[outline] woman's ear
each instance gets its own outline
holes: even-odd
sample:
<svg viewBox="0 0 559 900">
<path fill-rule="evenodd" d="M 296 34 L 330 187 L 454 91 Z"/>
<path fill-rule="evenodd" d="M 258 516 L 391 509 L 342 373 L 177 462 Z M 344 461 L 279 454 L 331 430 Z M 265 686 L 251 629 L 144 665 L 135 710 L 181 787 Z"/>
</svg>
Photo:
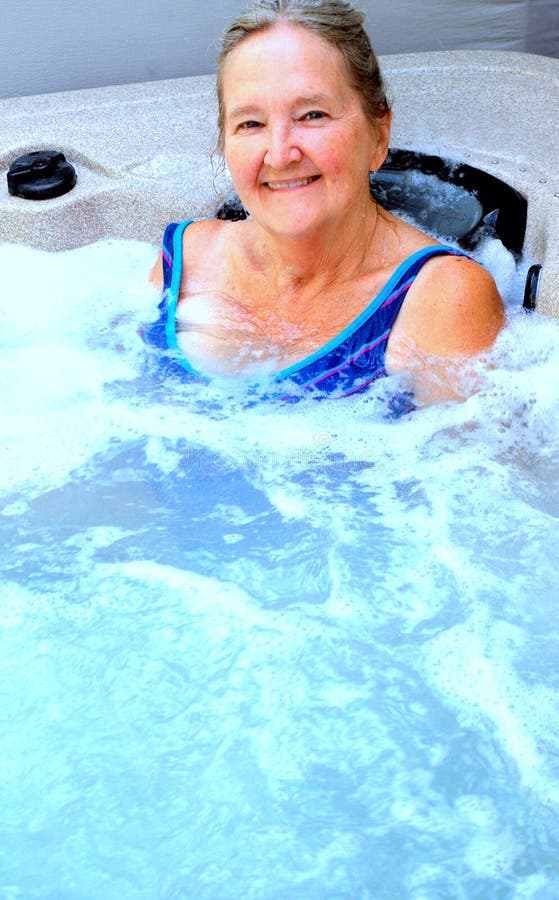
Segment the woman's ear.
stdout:
<svg viewBox="0 0 559 900">
<path fill-rule="evenodd" d="M 370 172 L 374 172 L 378 170 L 386 159 L 389 147 L 392 119 L 392 112 L 390 109 L 383 117 L 376 120 L 374 125 L 376 137 L 371 158 Z"/>
</svg>

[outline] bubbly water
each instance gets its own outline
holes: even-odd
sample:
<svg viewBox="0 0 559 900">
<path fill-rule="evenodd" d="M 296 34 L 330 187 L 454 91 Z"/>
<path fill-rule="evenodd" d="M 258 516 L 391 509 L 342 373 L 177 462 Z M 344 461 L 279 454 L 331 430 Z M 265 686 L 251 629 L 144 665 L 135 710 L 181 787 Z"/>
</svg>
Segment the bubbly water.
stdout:
<svg viewBox="0 0 559 900">
<path fill-rule="evenodd" d="M 463 404 L 448 403 L 390 421 L 383 417 L 386 379 L 366 394 L 340 401 L 247 405 L 212 388 L 158 383 L 151 375 L 139 327 L 154 318 L 157 298 L 145 278 L 156 251 L 144 243 L 107 242 L 56 255 L 4 244 L 0 258 L 7 282 L 1 310 L 2 493 L 1 544 L 4 574 L 0 612 L 0 897 L 4 900 L 291 900 L 482 900 L 559 898 L 559 652 L 557 623 L 559 522 L 559 325 L 511 307 L 509 324 L 497 343 L 483 389 Z M 489 244 L 485 253 L 511 296 L 518 288 L 511 260 Z"/>
</svg>

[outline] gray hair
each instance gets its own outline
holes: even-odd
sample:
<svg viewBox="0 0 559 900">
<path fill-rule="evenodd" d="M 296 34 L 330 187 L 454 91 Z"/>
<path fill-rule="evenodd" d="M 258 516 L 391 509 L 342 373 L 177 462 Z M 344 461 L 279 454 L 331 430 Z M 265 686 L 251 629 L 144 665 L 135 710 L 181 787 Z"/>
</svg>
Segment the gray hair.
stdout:
<svg viewBox="0 0 559 900">
<path fill-rule="evenodd" d="M 271 29 L 276 23 L 285 22 L 304 27 L 321 36 L 340 51 L 346 64 L 350 85 L 359 94 L 365 114 L 371 123 L 386 116 L 390 108 L 378 62 L 363 24 L 365 15 L 343 0 L 256 0 L 252 6 L 233 21 L 224 34 L 218 59 L 217 92 L 218 106 L 219 148 L 223 152 L 225 114 L 223 92 L 224 69 L 227 58 L 242 41 L 253 34 Z"/>
</svg>

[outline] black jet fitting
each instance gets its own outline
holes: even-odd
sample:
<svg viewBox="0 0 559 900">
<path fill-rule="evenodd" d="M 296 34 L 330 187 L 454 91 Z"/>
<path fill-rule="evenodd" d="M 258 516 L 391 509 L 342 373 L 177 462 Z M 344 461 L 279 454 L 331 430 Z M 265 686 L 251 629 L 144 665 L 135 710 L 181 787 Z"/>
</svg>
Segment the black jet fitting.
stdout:
<svg viewBox="0 0 559 900">
<path fill-rule="evenodd" d="M 534 264 L 529 268 L 526 279 L 523 302 L 524 309 L 531 311 L 536 310 L 537 300 L 537 295 L 542 266 L 539 264 Z"/>
<path fill-rule="evenodd" d="M 68 162 L 62 152 L 49 150 L 38 150 L 20 156 L 13 161 L 7 174 L 8 190 L 10 194 L 26 199 L 35 200 L 51 199 L 62 195 L 68 192 L 75 186 L 77 179 L 74 167 Z"/>
</svg>

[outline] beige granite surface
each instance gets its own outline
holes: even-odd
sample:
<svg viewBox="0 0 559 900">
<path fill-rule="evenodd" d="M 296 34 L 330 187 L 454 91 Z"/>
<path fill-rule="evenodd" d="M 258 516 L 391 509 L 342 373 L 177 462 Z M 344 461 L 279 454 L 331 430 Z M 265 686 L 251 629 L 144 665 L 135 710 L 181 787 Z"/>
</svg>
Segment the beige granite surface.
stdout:
<svg viewBox="0 0 559 900">
<path fill-rule="evenodd" d="M 67 249 L 106 237 L 133 238 L 159 243 L 164 226 L 169 221 L 212 214 L 233 189 L 214 148 L 216 108 L 213 76 L 195 77 L 4 100 L 0 100 L 0 240 L 14 241 L 52 250 Z M 386 56 L 381 61 L 395 109 L 391 146 L 430 152 L 473 165 L 505 180 L 528 199 L 528 221 L 525 248 L 526 259 L 543 266 L 538 297 L 538 310 L 559 318 L 559 59 L 510 52 L 464 51 Z M 21 153 L 41 148 L 61 150 L 76 167 L 78 182 L 74 190 L 60 198 L 42 201 L 28 201 L 8 195 L 6 173 L 11 161 Z"/>
</svg>

